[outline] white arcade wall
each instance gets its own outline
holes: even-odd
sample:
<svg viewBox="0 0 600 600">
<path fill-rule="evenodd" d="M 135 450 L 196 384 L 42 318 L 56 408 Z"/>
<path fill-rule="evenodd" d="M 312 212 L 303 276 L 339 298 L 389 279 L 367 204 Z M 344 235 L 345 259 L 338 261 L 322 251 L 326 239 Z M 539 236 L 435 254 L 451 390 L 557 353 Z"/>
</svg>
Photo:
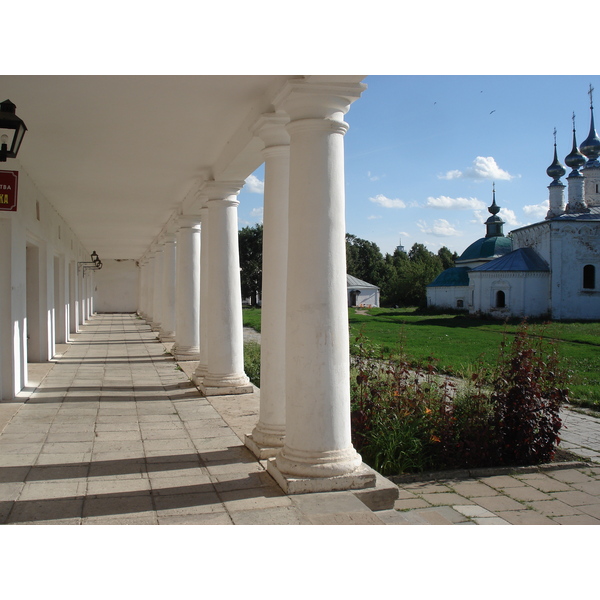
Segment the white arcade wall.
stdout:
<svg viewBox="0 0 600 600">
<path fill-rule="evenodd" d="M 102 269 L 94 272 L 95 289 L 95 310 L 99 313 L 135 313 L 138 308 L 138 292 L 139 268 L 136 261 L 132 259 L 107 259 L 102 261 Z"/>
</svg>

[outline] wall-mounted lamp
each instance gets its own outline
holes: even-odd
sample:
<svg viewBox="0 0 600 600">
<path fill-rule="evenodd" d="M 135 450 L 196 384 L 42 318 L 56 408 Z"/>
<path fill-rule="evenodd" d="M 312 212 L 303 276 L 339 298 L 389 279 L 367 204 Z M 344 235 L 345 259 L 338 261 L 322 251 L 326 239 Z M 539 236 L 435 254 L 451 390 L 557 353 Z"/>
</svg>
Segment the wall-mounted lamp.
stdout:
<svg viewBox="0 0 600 600">
<path fill-rule="evenodd" d="M 98 254 L 94 250 L 91 255 L 91 261 L 86 261 L 78 262 L 78 266 L 83 266 L 82 270 L 83 272 L 83 276 L 85 276 L 85 269 L 92 270 L 100 270 L 102 267 L 102 262 L 99 258 Z M 94 265 L 92 266 L 86 266 L 88 265 Z"/>
<path fill-rule="evenodd" d="M 16 158 L 18 152 L 24 135 L 27 130 L 24 122 L 15 113 L 16 105 L 9 100 L 0 103 L 0 162 L 6 162 L 7 158 Z"/>
</svg>

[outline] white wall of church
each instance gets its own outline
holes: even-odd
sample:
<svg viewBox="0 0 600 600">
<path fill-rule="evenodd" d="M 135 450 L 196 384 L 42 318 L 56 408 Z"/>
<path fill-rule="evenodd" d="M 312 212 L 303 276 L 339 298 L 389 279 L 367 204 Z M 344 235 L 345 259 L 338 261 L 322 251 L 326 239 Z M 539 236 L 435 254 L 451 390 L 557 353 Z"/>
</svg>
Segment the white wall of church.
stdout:
<svg viewBox="0 0 600 600">
<path fill-rule="evenodd" d="M 427 306 L 434 306 L 442 308 L 459 309 L 467 309 L 470 297 L 468 286 L 444 286 L 442 287 L 428 287 L 426 291 L 427 299 Z"/>
<path fill-rule="evenodd" d="M 138 306 L 138 296 L 139 268 L 135 260 L 107 260 L 103 261 L 102 269 L 95 272 L 95 310 L 99 313 L 136 313 Z"/>
<path fill-rule="evenodd" d="M 550 266 L 552 259 L 552 253 L 550 245 L 550 237 L 548 234 L 548 223 L 542 222 L 533 226 L 511 232 L 513 250 L 528 247 L 534 249 Z"/>
<path fill-rule="evenodd" d="M 554 232 L 552 244 L 553 265 L 552 272 L 553 283 L 552 288 L 552 313 L 554 319 L 600 319 L 600 247 L 598 243 L 600 236 L 600 222 L 566 222 L 561 224 L 560 229 Z M 584 282 L 584 268 L 590 264 L 595 272 L 594 287 L 583 287 L 590 282 Z"/>
<path fill-rule="evenodd" d="M 550 307 L 549 303 L 550 277 L 549 272 L 506 272 L 474 271 L 469 274 L 473 298 L 473 304 L 471 312 L 489 314 L 497 318 L 518 317 L 538 317 L 548 314 Z"/>
</svg>

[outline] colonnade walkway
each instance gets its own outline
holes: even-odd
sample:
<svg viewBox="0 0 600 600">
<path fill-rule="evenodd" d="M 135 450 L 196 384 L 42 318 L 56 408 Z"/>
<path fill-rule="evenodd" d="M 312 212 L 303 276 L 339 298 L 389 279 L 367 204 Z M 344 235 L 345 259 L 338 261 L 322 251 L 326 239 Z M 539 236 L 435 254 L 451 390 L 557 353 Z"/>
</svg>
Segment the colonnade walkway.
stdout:
<svg viewBox="0 0 600 600">
<path fill-rule="evenodd" d="M 18 402 L 0 404 L 0 524 L 441 524 L 600 523 L 600 427 L 596 419 L 568 413 L 569 449 L 576 451 L 587 445 L 582 453 L 590 462 L 569 464 L 557 469 L 527 469 L 514 472 L 493 472 L 402 482 L 394 508 L 371 510 L 353 491 L 286 496 L 242 441 L 244 434 L 251 431 L 257 420 L 258 394 L 203 398 L 188 377 L 195 363 L 177 363 L 145 321 L 131 314 L 95 315 L 73 338 L 35 389 Z"/>
</svg>

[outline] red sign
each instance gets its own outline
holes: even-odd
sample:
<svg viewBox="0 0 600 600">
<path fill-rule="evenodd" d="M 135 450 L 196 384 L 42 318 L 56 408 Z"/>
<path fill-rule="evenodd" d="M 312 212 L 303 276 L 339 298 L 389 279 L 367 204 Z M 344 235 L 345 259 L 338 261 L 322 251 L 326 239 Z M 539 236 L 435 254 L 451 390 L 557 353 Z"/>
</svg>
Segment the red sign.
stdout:
<svg viewBox="0 0 600 600">
<path fill-rule="evenodd" d="M 0 170 L 0 211 L 17 211 L 18 180 L 18 171 L 6 171 Z"/>
</svg>

